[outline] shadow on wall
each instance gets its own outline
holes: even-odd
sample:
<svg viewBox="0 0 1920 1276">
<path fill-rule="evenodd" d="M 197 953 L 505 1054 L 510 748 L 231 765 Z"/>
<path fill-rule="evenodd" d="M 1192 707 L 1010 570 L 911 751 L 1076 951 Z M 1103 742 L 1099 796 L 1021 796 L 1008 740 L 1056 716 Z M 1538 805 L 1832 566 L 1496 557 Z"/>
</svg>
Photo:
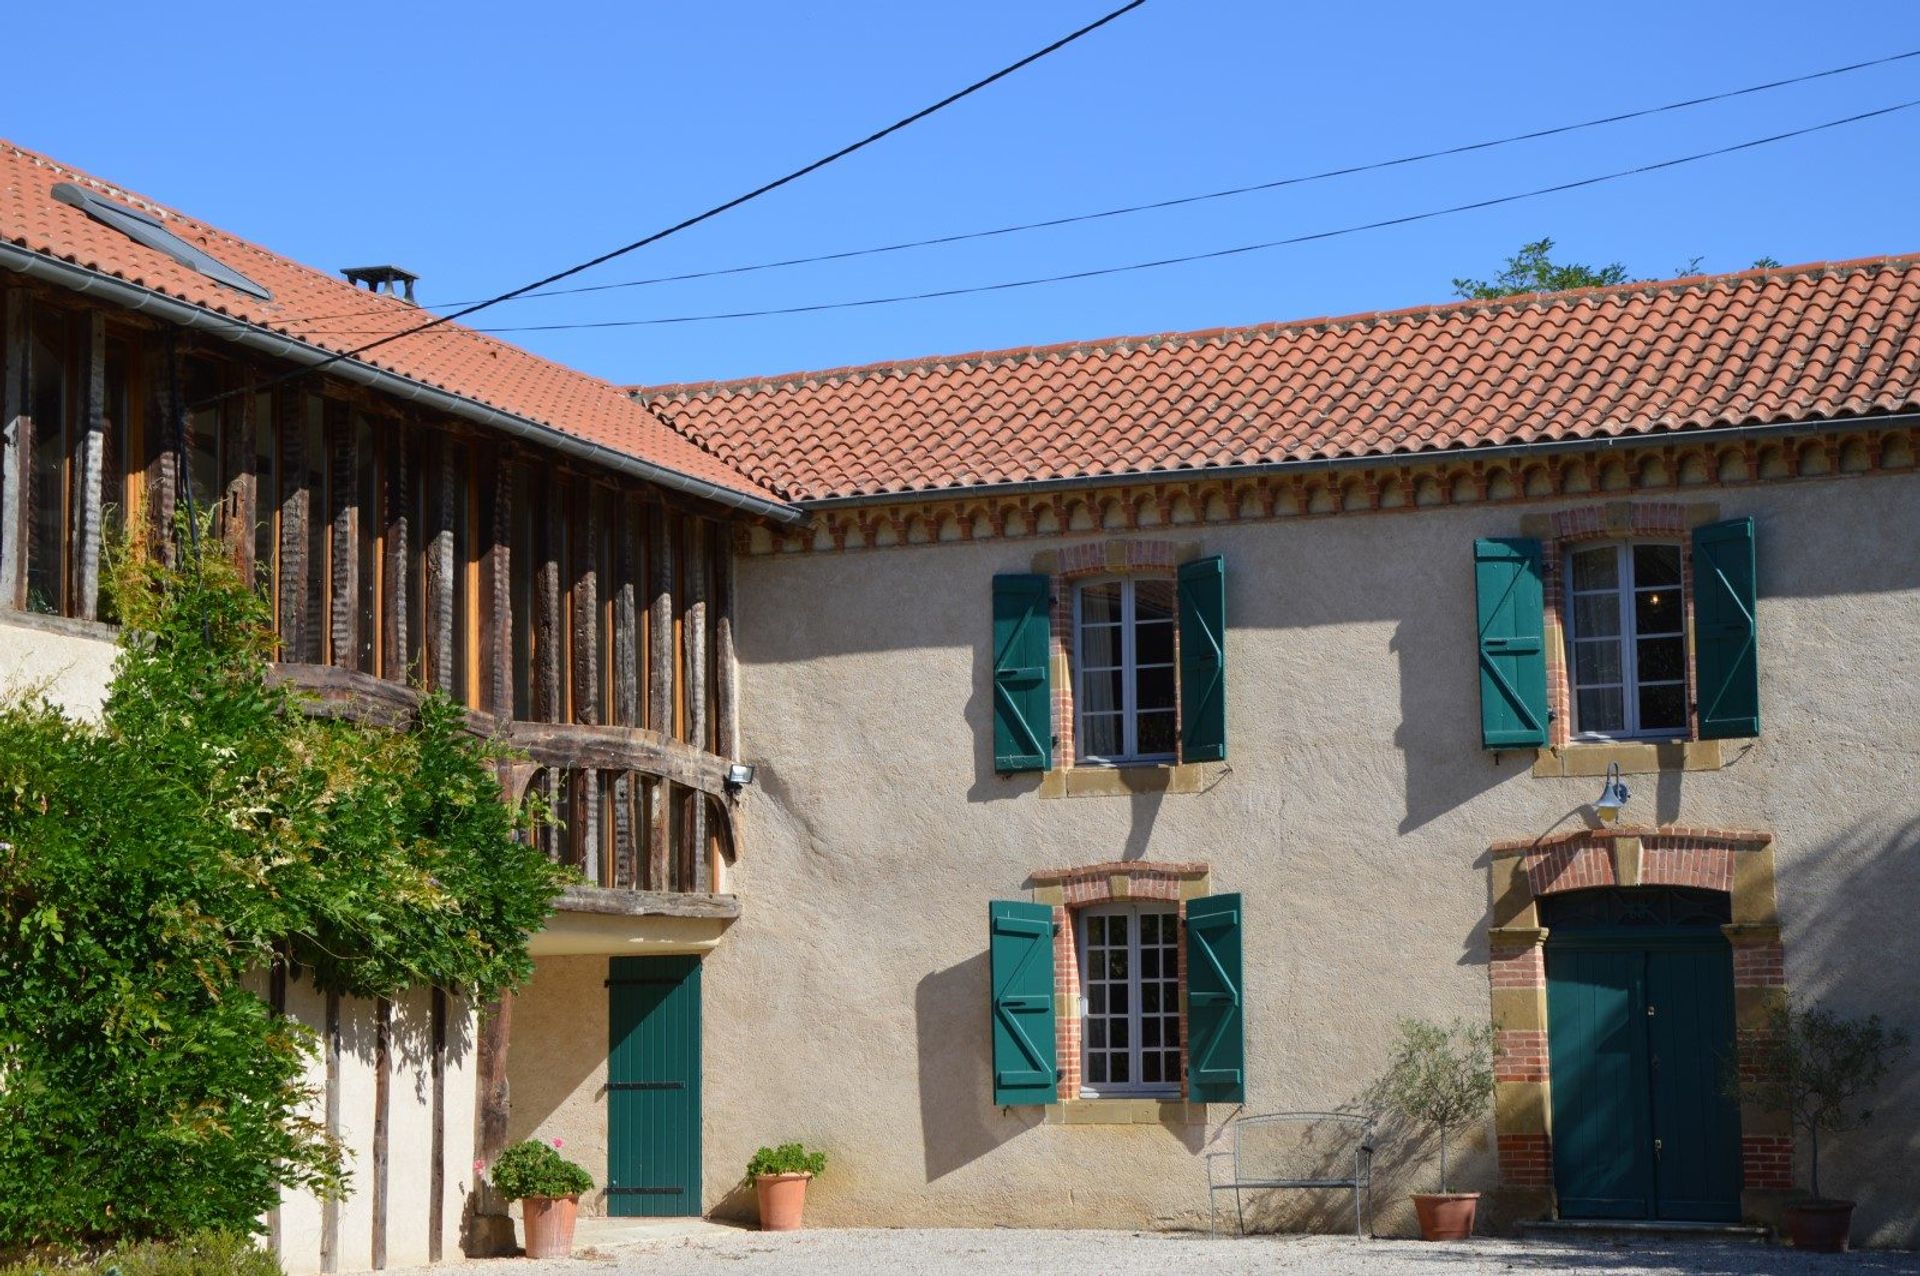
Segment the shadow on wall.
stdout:
<svg viewBox="0 0 1920 1276">
<path fill-rule="evenodd" d="M 1425 617 L 1398 621 L 1388 647 L 1397 656 L 1400 712 L 1393 739 L 1405 766 L 1406 811 L 1397 832 L 1407 834 L 1531 768 L 1535 756 L 1531 749 L 1490 753 L 1481 748 L 1477 664 L 1471 621 L 1457 634 Z M 1473 677 L 1456 676 L 1461 669 L 1474 673 Z"/>
<path fill-rule="evenodd" d="M 993 1106 L 991 1090 L 991 1048 L 987 1030 L 991 991 L 988 955 L 983 952 L 923 978 L 915 989 L 915 1011 L 919 1098 L 926 1181 L 930 1184 L 975 1160 L 1043 1120 L 1043 1110 L 1032 1106 L 1002 1110 Z"/>
</svg>

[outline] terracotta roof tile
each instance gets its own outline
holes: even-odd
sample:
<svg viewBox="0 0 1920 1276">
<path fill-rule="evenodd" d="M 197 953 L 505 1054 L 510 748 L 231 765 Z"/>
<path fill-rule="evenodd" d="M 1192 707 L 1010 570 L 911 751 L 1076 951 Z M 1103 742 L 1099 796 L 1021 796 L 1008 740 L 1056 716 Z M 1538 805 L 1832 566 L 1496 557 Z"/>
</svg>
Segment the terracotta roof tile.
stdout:
<svg viewBox="0 0 1920 1276">
<path fill-rule="evenodd" d="M 1920 410 L 1920 257 L 1892 257 L 1267 325 L 952 356 L 729 382 L 635 388 L 635 393 L 687 434 L 744 472 L 801 500 L 1304 459 L 1353 458 Z"/>
<path fill-rule="evenodd" d="M 171 209 L 5 141 L 0 141 L 0 240 L 123 280 L 338 353 L 422 321 L 427 313 L 397 298 L 361 290 L 341 278 L 298 264 Z M 775 495 L 666 426 L 659 418 L 611 384 L 455 324 L 369 351 L 365 363 L 726 489 L 765 501 Z M 267 302 L 223 286 L 52 198 L 52 187 L 67 181 L 160 218 L 169 230 L 271 291 Z"/>
</svg>

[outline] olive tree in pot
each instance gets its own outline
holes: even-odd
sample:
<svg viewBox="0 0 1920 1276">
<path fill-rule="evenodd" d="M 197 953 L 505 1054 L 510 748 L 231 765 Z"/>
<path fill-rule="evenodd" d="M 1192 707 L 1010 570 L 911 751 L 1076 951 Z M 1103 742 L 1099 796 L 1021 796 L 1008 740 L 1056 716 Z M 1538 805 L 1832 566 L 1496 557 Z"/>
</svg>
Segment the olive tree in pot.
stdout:
<svg viewBox="0 0 1920 1276">
<path fill-rule="evenodd" d="M 807 1183 L 824 1170 L 826 1159 L 824 1152 L 807 1150 L 801 1143 L 791 1142 L 774 1148 L 760 1147 L 749 1161 L 746 1174 L 754 1180 L 762 1230 L 777 1231 L 797 1230 L 801 1227 Z"/>
<path fill-rule="evenodd" d="M 1412 1194 L 1423 1240 L 1463 1240 L 1472 1234 L 1480 1193 L 1449 1191 L 1447 1150 L 1460 1128 L 1485 1116 L 1493 1097 L 1496 1044 L 1491 1026 L 1459 1020 L 1446 1024 L 1402 1018 L 1388 1068 L 1368 1091 L 1367 1102 L 1375 1111 L 1396 1115 L 1425 1137 L 1437 1138 L 1439 1157 L 1439 1192 Z"/>
<path fill-rule="evenodd" d="M 1906 1053 L 1909 1038 L 1903 1030 L 1886 1026 L 1877 1015 L 1852 1019 L 1820 1007 L 1791 1004 L 1779 1006 L 1770 1017 L 1766 1031 L 1755 1040 L 1745 1069 L 1737 1067 L 1727 1083 L 1732 1093 L 1758 1108 L 1786 1116 L 1792 1128 L 1807 1135 L 1811 1197 L 1789 1205 L 1785 1211 L 1788 1234 L 1795 1248 L 1829 1252 L 1844 1251 L 1848 1246 L 1854 1202 L 1823 1197 L 1820 1180 L 1821 1134 L 1841 1134 L 1869 1121 L 1873 1113 L 1862 1104 L 1879 1086 L 1892 1065 Z"/>
<path fill-rule="evenodd" d="M 537 1259 L 570 1257 L 576 1223 L 579 1194 L 592 1190 L 593 1180 L 582 1167 L 560 1155 L 561 1140 L 555 1138 L 551 1145 L 530 1139 L 504 1149 L 491 1168 L 492 1185 L 505 1197 L 522 1201 L 526 1257 Z"/>
</svg>

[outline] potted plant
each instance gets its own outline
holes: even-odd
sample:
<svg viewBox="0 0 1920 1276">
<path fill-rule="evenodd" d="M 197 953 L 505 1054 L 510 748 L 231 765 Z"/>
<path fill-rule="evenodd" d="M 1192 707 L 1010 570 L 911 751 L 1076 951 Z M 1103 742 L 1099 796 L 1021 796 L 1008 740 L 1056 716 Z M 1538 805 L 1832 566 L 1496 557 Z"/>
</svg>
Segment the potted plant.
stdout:
<svg viewBox="0 0 1920 1276">
<path fill-rule="evenodd" d="M 553 1139 L 551 1144 L 529 1139 L 504 1149 L 492 1167 L 492 1185 L 505 1197 L 522 1201 L 525 1255 L 530 1258 L 561 1258 L 570 1257 L 577 1216 L 579 1194 L 592 1190 L 593 1182 L 585 1169 L 560 1155 L 561 1139 Z"/>
<path fill-rule="evenodd" d="M 797 1230 L 801 1225 L 808 1180 L 825 1169 L 826 1158 L 823 1152 L 809 1151 L 799 1142 L 791 1142 L 774 1148 L 760 1147 L 748 1163 L 747 1174 L 754 1180 L 762 1230 L 777 1231 Z"/>
<path fill-rule="evenodd" d="M 1439 1192 L 1412 1194 L 1423 1240 L 1463 1240 L 1472 1234 L 1480 1193 L 1449 1191 L 1447 1153 L 1449 1142 L 1461 1127 L 1484 1116 L 1494 1095 L 1494 1061 L 1497 1051 L 1492 1027 L 1460 1021 L 1445 1025 L 1402 1018 L 1388 1068 L 1369 1091 L 1369 1104 L 1377 1111 L 1396 1114 L 1424 1136 L 1437 1136 L 1439 1151 Z"/>
<path fill-rule="evenodd" d="M 1854 1202 L 1823 1197 L 1820 1181 L 1820 1141 L 1822 1133 L 1843 1133 L 1871 1120 L 1872 1111 L 1862 1105 L 1908 1048 L 1906 1032 L 1884 1025 L 1878 1015 L 1851 1019 L 1819 1007 L 1786 1004 L 1772 1012 L 1766 1033 L 1756 1040 L 1744 1081 L 1736 1070 L 1728 1084 L 1732 1091 L 1763 1110 L 1784 1114 L 1794 1130 L 1806 1133 L 1808 1143 L 1811 1197 L 1786 1206 L 1787 1232 L 1795 1248 L 1836 1253 L 1847 1250 Z"/>
</svg>

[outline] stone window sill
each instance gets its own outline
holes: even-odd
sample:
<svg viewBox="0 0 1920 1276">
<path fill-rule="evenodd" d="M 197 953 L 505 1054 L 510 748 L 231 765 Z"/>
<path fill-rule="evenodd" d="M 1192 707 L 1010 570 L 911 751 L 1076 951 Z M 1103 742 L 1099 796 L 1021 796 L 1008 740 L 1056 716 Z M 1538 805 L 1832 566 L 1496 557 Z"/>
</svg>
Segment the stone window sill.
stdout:
<svg viewBox="0 0 1920 1276">
<path fill-rule="evenodd" d="M 1080 797 L 1120 797 L 1141 794 L 1196 794 L 1208 790 L 1230 771 L 1226 763 L 1188 763 L 1182 764 L 1123 766 L 1081 766 L 1050 771 L 1045 774 L 1038 792 L 1042 798 Z"/>
<path fill-rule="evenodd" d="M 1203 1127 L 1207 1124 L 1207 1105 L 1173 1100 L 1115 1098 L 1111 1099 L 1074 1099 L 1046 1105 L 1046 1124 L 1087 1125 L 1160 1125 L 1179 1128 L 1196 1126 Z"/>
<path fill-rule="evenodd" d="M 1604 777 L 1612 764 L 1617 763 L 1623 775 L 1650 774 L 1670 772 L 1719 770 L 1723 765 L 1722 740 L 1659 742 L 1577 742 L 1555 748 L 1539 749 L 1531 774 L 1536 777 Z"/>
</svg>

